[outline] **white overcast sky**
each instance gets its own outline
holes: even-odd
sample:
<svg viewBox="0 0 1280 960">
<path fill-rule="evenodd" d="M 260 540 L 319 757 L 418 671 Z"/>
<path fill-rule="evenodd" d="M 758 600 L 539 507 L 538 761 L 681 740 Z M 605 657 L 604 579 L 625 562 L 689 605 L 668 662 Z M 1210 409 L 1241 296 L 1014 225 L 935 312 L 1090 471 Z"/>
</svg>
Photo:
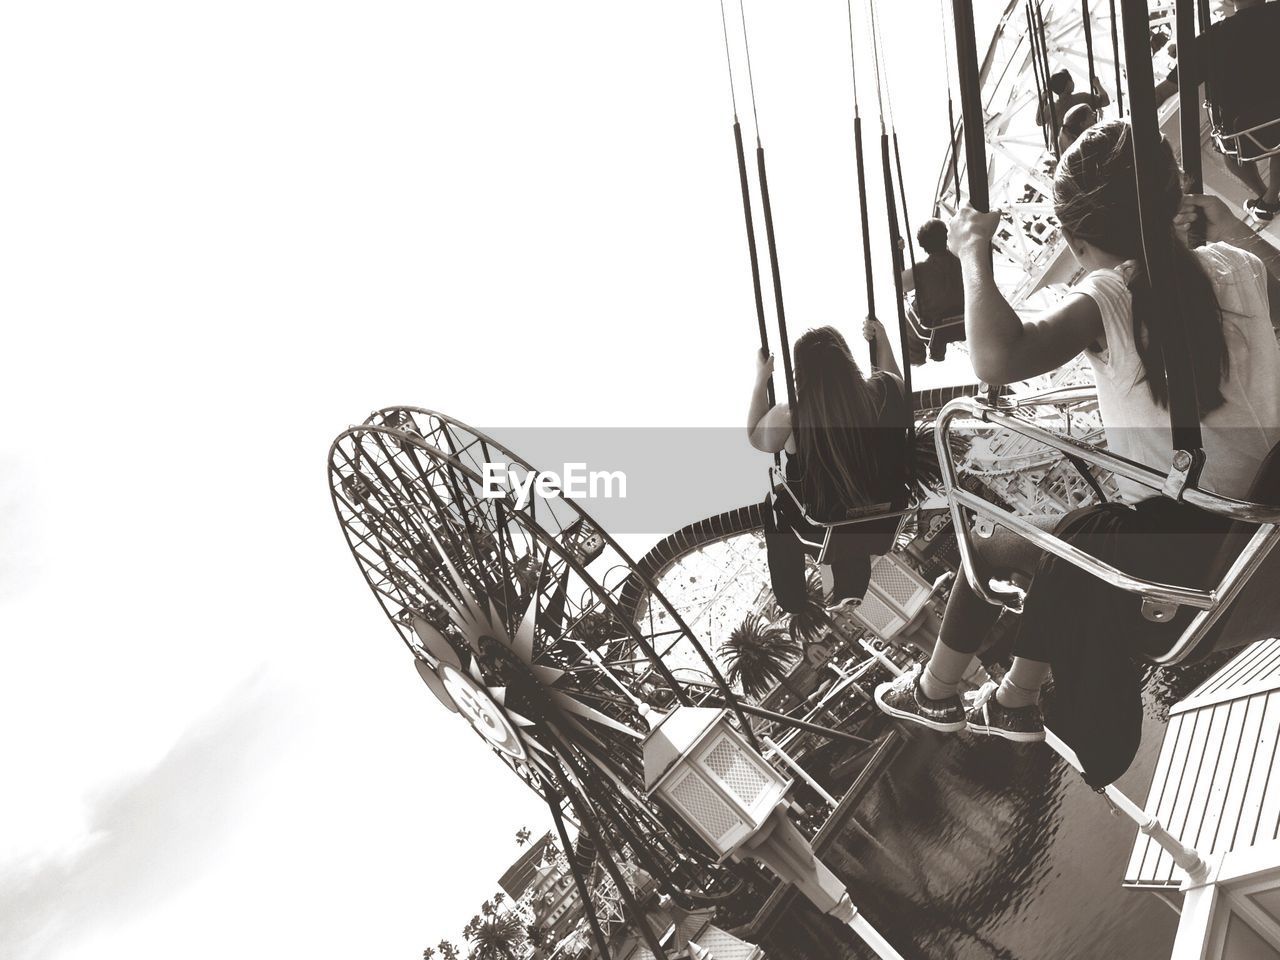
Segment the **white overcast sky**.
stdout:
<svg viewBox="0 0 1280 960">
<path fill-rule="evenodd" d="M 743 417 L 756 346 L 718 6 L 713 0 L 416 2 L 62 2 L 9 4 L 0 18 L 0 229 L 5 366 L 0 393 L 0 956 L 20 960 L 288 957 L 407 959 L 462 926 L 515 853 L 514 830 L 543 823 L 539 805 L 424 689 L 348 555 L 327 498 L 325 464 L 331 437 L 378 406 L 401 402 L 436 407 L 477 425 L 737 425 Z M 856 340 L 862 303 L 844 4 L 748 1 L 760 104 L 792 332 L 833 321 Z M 881 4 L 914 224 L 929 212 L 945 134 L 939 22 L 934 2 Z M 880 181 L 870 57 L 864 57 L 863 104 L 874 209 Z"/>
</svg>

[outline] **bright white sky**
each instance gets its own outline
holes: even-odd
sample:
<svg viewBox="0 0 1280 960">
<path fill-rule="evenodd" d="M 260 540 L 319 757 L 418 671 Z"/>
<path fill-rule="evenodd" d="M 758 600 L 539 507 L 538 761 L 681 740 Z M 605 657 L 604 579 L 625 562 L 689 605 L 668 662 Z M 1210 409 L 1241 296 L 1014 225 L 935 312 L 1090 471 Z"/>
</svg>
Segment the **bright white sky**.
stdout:
<svg viewBox="0 0 1280 960">
<path fill-rule="evenodd" d="M 423 688 L 347 553 L 326 494 L 328 442 L 378 405 L 416 402 L 480 425 L 737 425 L 744 415 L 755 336 L 717 3 L 684 0 L 302 3 L 268 0 L 196 4 L 67 2 L 9 5 L 0 29 L 3 300 L 8 360 L 0 388 L 0 834 L 0 956 L 21 960 L 249 956 L 416 958 L 424 945 L 458 933 L 515 853 L 514 830 L 543 823 L 539 804 Z M 792 332 L 834 321 L 855 341 L 863 306 L 852 158 L 847 40 L 844 4 L 751 3 L 755 68 Z M 945 134 L 939 22 L 931 4 L 882 4 L 914 225 L 929 211 Z M 873 208 L 880 181 L 870 57 L 862 58 Z"/>
</svg>

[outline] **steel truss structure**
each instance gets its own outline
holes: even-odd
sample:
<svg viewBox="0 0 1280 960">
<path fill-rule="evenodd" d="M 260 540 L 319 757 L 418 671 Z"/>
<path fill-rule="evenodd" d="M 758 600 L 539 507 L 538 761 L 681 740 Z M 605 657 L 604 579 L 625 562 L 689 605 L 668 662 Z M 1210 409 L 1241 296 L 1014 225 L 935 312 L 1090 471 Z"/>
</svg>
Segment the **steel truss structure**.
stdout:
<svg viewBox="0 0 1280 960">
<path fill-rule="evenodd" d="M 1005 220 L 995 240 L 997 282 L 1012 304 L 1022 303 L 1056 272 L 1073 270 L 1053 212 L 1052 172 L 1056 158 L 1035 119 L 1040 99 L 1032 40 L 1025 20 L 1026 0 L 1010 0 L 999 20 L 979 72 L 991 210 L 1001 210 Z M 1088 89 L 1090 68 L 1081 3 L 1048 0 L 1035 6 L 1043 16 L 1047 58 L 1051 72 L 1068 69 L 1080 90 Z M 1117 68 L 1110 41 L 1112 26 L 1109 4 L 1095 0 L 1089 6 L 1095 77 L 1112 102 L 1102 112 L 1114 116 L 1120 96 L 1116 87 Z M 967 198 L 965 152 L 960 143 L 959 117 L 943 161 L 935 197 L 935 207 L 941 214 L 952 215 Z M 1174 16 L 1172 0 L 1154 0 L 1150 3 L 1152 36 L 1174 37 Z M 1155 54 L 1157 75 L 1163 77 L 1177 63 L 1165 47 Z M 1125 77 L 1122 63 L 1118 76 Z"/>
<path fill-rule="evenodd" d="M 625 876 L 638 867 L 665 893 L 689 907 L 719 903 L 741 883 L 690 830 L 642 795 L 638 745 L 648 728 L 646 713 L 710 698 L 734 711 L 748 737 L 755 736 L 718 667 L 683 620 L 618 546 L 571 501 L 534 488 L 526 503 L 518 503 L 511 491 L 485 497 L 482 464 L 501 461 L 523 476 L 535 470 L 507 448 L 445 415 L 417 408 L 388 408 L 340 435 L 330 449 L 329 468 L 331 497 L 349 547 L 378 602 L 413 656 L 420 675 L 446 707 L 463 715 L 494 752 L 548 803 L 560 829 L 570 820 L 594 852 L 595 874 L 607 878 L 608 892 L 593 893 L 563 831 L 562 838 L 584 905 L 599 899 L 623 906 L 634 928 L 650 934 Z M 698 661 L 697 683 L 679 679 L 658 653 L 677 645 Z M 644 582 L 646 616 L 628 615 L 619 604 L 621 592 L 638 578 Z M 602 953 L 606 950 L 600 921 L 589 911 Z"/>
</svg>

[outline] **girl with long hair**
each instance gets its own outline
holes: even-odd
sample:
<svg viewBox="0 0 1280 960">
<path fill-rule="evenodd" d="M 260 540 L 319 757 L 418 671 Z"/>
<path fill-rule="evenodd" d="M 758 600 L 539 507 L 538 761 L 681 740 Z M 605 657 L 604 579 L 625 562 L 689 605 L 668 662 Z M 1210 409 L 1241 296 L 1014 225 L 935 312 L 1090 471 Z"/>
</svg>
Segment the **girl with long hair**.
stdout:
<svg viewBox="0 0 1280 960">
<path fill-rule="evenodd" d="M 1145 273 L 1131 128 L 1116 119 L 1088 128 L 1061 159 L 1055 175 L 1054 202 L 1063 237 L 1087 274 L 1058 305 L 1032 323 L 1021 319 L 994 283 L 990 247 L 1001 215 L 962 209 L 950 227 L 964 270 L 967 334 L 975 373 L 986 382 L 1007 384 L 1055 370 L 1083 352 L 1093 369 L 1109 450 L 1164 472 L 1170 467 L 1168 392 L 1162 359 L 1162 326 L 1154 315 L 1157 305 Z M 1280 439 L 1280 352 L 1273 327 L 1280 314 L 1280 291 L 1275 272 L 1276 252 L 1213 197 L 1183 197 L 1179 168 L 1166 141 L 1158 170 L 1163 216 L 1174 242 L 1175 268 L 1173 298 L 1188 330 L 1207 461 L 1199 485 L 1229 497 L 1244 497 L 1263 459 Z M 988 684 L 967 716 L 957 686 L 993 625 L 999 609 L 976 597 L 963 576 L 956 580 L 934 652 L 927 665 L 875 691 L 884 712 L 946 733 L 967 729 L 1020 741 L 1044 739 L 1037 696 L 1050 668 L 1042 640 L 1020 630 L 1012 668 L 999 685 Z M 1129 530 L 1150 535 L 1122 537 L 1130 561 L 1170 576 L 1196 576 L 1195 559 L 1167 549 L 1170 523 L 1180 531 L 1219 534 L 1216 518 L 1157 497 L 1144 487 L 1119 480 L 1122 498 L 1133 507 Z M 1023 539 L 1000 528 L 990 539 L 976 541 L 980 556 L 989 566 L 1031 576 L 1041 553 Z M 1209 244 L 1191 251 L 1180 234 L 1192 220 L 1203 220 Z M 1031 518 L 1045 529 L 1055 529 L 1063 517 Z"/>
<path fill-rule="evenodd" d="M 766 389 L 773 370 L 773 358 L 757 355 L 757 373 L 747 421 L 748 440 L 757 449 L 772 453 L 787 451 L 787 480 L 813 518 L 822 522 L 841 521 L 882 503 L 899 511 L 907 503 L 906 462 L 909 410 L 899 369 L 883 325 L 868 319 L 862 331 L 874 348 L 878 372 L 864 376 L 842 335 L 830 325 L 809 330 L 796 341 L 793 352 L 796 387 L 795 410 L 785 403 L 769 406 Z M 897 516 L 858 524 L 855 531 L 844 533 L 838 560 L 829 565 L 833 602 L 861 597 L 866 590 L 871 556 L 890 550 L 897 525 Z M 775 593 L 783 609 L 794 613 L 807 599 L 802 551 L 788 532 L 771 528 L 768 534 Z"/>
</svg>

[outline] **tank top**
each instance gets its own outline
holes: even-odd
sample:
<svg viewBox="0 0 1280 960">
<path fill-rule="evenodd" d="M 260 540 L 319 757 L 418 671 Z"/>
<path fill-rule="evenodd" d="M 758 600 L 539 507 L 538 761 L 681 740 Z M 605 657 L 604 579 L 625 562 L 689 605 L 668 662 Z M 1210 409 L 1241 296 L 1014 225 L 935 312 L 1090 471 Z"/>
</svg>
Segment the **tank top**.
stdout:
<svg viewBox="0 0 1280 960">
<path fill-rule="evenodd" d="M 1252 254 L 1219 241 L 1194 251 L 1212 282 L 1221 309 L 1229 361 L 1228 372 L 1221 385 L 1224 403 L 1201 418 L 1206 461 L 1200 487 L 1227 497 L 1245 498 L 1260 464 L 1280 438 L 1280 351 L 1270 319 L 1265 268 L 1260 260 Z M 1096 377 L 1099 406 L 1110 450 L 1162 472 L 1169 470 L 1172 453 L 1168 410 L 1156 404 L 1143 377 L 1143 370 L 1133 337 L 1132 298 L 1127 286 L 1136 265 L 1131 260 L 1116 268 L 1097 270 L 1085 277 L 1071 292 L 1090 296 L 1100 309 L 1107 345 L 1101 352 L 1085 351 Z M 1121 496 L 1132 503 L 1155 496 L 1154 490 L 1118 478 Z"/>
<path fill-rule="evenodd" d="M 875 473 L 868 478 L 867 495 L 871 504 L 890 503 L 896 510 L 906 505 L 909 494 L 906 473 L 908 411 L 904 386 L 899 378 L 885 371 L 880 371 L 867 378 L 867 387 L 873 404 L 878 412 L 875 424 L 865 428 L 864 440 L 869 457 L 876 467 Z M 786 467 L 787 482 L 806 502 L 806 506 L 812 513 L 813 507 L 806 495 L 799 456 L 789 454 Z M 824 516 L 814 516 L 818 521 L 831 522 L 846 519 L 850 510 L 857 512 L 863 505 L 846 505 L 846 509 L 827 510 Z"/>
</svg>

